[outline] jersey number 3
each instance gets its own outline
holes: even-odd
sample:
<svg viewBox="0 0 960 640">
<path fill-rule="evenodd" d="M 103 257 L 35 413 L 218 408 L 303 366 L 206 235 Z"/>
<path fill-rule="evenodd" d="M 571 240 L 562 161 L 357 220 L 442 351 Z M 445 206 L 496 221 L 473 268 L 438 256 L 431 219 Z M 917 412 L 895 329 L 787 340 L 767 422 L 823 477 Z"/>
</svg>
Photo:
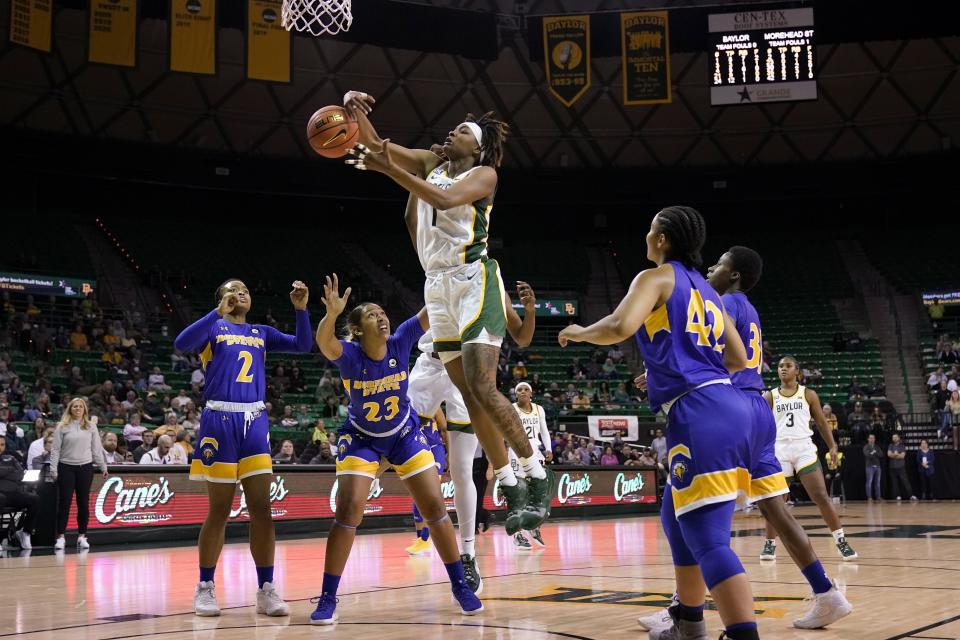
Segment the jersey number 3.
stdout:
<svg viewBox="0 0 960 640">
<path fill-rule="evenodd" d="M 239 352 L 238 359 L 243 361 L 240 371 L 236 379 L 236 382 L 241 383 L 253 383 L 253 376 L 250 371 L 253 361 L 253 355 L 248 351 L 244 350 Z"/>
<path fill-rule="evenodd" d="M 390 396 L 384 399 L 383 405 L 386 409 L 385 415 L 379 416 L 381 405 L 375 402 L 368 402 L 363 404 L 363 409 L 366 413 L 365 418 L 367 422 L 378 422 L 382 420 L 392 420 L 399 414 L 399 396 Z"/>
<path fill-rule="evenodd" d="M 718 352 L 722 352 L 724 347 L 720 342 L 720 338 L 723 334 L 724 328 L 724 321 L 722 312 L 713 301 L 708 299 L 704 301 L 701 292 L 696 289 L 691 289 L 688 307 L 688 319 L 685 331 L 697 335 L 697 346 L 711 347 Z M 708 314 L 711 318 L 708 325 Z"/>
<path fill-rule="evenodd" d="M 762 339 L 759 327 L 754 323 L 750 323 L 750 338 L 748 347 L 749 358 L 745 369 L 748 370 L 754 369 L 758 375 L 762 373 Z"/>
</svg>

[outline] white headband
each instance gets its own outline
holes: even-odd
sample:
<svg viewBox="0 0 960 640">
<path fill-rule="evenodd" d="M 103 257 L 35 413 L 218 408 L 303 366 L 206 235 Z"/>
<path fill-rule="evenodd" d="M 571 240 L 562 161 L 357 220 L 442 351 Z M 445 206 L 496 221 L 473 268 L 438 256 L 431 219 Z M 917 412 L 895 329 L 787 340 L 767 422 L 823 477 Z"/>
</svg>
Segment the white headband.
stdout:
<svg viewBox="0 0 960 640">
<path fill-rule="evenodd" d="M 532 392 L 532 388 L 530 384 L 526 382 L 520 382 L 515 388 L 515 393 L 519 391 L 523 386 Z"/>
<path fill-rule="evenodd" d="M 480 161 L 482 164 L 484 153 L 482 149 L 482 140 L 483 136 L 481 127 L 477 124 L 473 122 L 463 122 L 457 128 L 465 126 L 469 128 L 476 140 L 479 147 L 481 148 Z"/>
</svg>

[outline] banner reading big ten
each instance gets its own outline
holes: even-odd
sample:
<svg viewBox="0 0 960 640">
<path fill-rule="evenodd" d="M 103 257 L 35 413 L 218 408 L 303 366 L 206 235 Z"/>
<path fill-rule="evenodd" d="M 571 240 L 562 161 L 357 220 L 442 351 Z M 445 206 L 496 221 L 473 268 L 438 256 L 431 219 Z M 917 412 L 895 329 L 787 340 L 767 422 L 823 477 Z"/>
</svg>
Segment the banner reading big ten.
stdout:
<svg viewBox="0 0 960 640">
<path fill-rule="evenodd" d="M 204 521 L 208 508 L 206 488 L 202 482 L 189 481 L 185 468 L 181 471 L 167 470 L 163 473 L 116 473 L 105 480 L 97 476 L 92 487 L 90 529 L 125 527 L 157 527 L 181 525 L 199 525 Z M 655 471 L 647 469 L 593 470 L 557 468 L 558 482 L 557 493 L 552 502 L 556 508 L 656 502 Z M 279 473 L 273 477 L 270 497 L 273 519 L 280 520 L 332 518 L 336 508 L 337 478 L 332 471 L 296 471 Z M 365 511 L 366 517 L 403 516 L 411 514 L 413 503 L 402 482 L 391 472 L 381 478 L 379 488 L 371 491 Z M 242 486 L 238 490 L 229 517 L 236 521 L 249 520 Z M 488 509 L 505 508 L 499 486 L 490 484 L 484 502 Z M 441 480 L 441 490 L 448 510 L 453 511 L 454 486 L 446 474 Z M 76 531 L 76 513 L 74 504 L 68 519 L 68 530 Z"/>
</svg>

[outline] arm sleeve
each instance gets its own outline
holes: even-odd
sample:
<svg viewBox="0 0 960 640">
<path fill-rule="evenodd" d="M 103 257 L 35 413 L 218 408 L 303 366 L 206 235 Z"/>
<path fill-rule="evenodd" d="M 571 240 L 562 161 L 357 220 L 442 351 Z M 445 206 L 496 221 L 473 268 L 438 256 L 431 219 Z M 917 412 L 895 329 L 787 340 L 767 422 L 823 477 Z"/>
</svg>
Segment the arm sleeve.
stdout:
<svg viewBox="0 0 960 640">
<path fill-rule="evenodd" d="M 266 336 L 265 344 L 267 351 L 275 351 L 289 353 L 310 353 L 313 342 L 309 317 L 309 313 L 305 310 L 297 310 L 295 314 L 296 318 L 296 335 L 285 334 L 268 325 L 259 325 L 259 328 L 265 332 Z"/>
<path fill-rule="evenodd" d="M 544 410 L 543 407 L 538 405 L 538 409 L 540 425 L 540 435 L 545 451 L 552 451 L 551 441 Z"/>
<path fill-rule="evenodd" d="M 103 472 L 107 471 L 106 461 L 105 461 L 99 430 L 95 427 L 91 429 L 91 436 L 92 458 L 95 466 L 99 468 Z"/>
<path fill-rule="evenodd" d="M 57 426 L 54 430 L 50 461 L 51 468 L 54 473 L 57 472 L 60 453 L 62 443 L 63 431 L 61 427 Z"/>
<path fill-rule="evenodd" d="M 358 364 L 359 360 L 358 354 L 360 347 L 355 343 L 350 341 L 340 340 L 342 347 L 342 352 L 340 358 L 331 361 L 331 364 L 337 367 L 340 372 L 342 379 L 355 379 L 360 368 Z"/>
<path fill-rule="evenodd" d="M 417 316 L 413 316 L 401 324 L 397 329 L 395 333 L 396 340 L 398 341 L 399 352 L 405 356 L 410 353 L 413 347 L 425 333 Z"/>
<path fill-rule="evenodd" d="M 219 317 L 215 309 L 184 329 L 174 340 L 174 348 L 180 351 L 187 352 L 195 352 L 200 350 L 208 342 L 211 329 L 214 327 Z"/>
</svg>

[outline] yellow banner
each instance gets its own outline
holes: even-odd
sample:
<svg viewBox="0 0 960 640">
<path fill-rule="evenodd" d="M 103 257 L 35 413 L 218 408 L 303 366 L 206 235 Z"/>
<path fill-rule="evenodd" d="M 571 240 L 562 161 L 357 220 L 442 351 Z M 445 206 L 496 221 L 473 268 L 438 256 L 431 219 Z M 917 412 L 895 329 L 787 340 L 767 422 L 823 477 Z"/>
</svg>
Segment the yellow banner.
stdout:
<svg viewBox="0 0 960 640">
<path fill-rule="evenodd" d="M 52 0 L 11 0 L 10 42 L 49 53 L 51 49 L 52 31 Z"/>
<path fill-rule="evenodd" d="M 281 24 L 281 0 L 248 0 L 247 23 L 247 78 L 288 84 L 291 80 L 291 35 Z"/>
<path fill-rule="evenodd" d="M 212 75 L 216 73 L 216 0 L 171 0 L 170 33 L 170 67 L 172 71 Z"/>
<path fill-rule="evenodd" d="M 621 13 L 621 34 L 624 105 L 634 105 L 668 103 L 672 101 L 671 87 L 668 15 L 667 11 Z"/>
<path fill-rule="evenodd" d="M 88 60 L 92 62 L 130 67 L 136 66 L 136 54 L 138 19 L 138 0 L 90 0 L 89 13 L 89 45 Z"/>
</svg>

